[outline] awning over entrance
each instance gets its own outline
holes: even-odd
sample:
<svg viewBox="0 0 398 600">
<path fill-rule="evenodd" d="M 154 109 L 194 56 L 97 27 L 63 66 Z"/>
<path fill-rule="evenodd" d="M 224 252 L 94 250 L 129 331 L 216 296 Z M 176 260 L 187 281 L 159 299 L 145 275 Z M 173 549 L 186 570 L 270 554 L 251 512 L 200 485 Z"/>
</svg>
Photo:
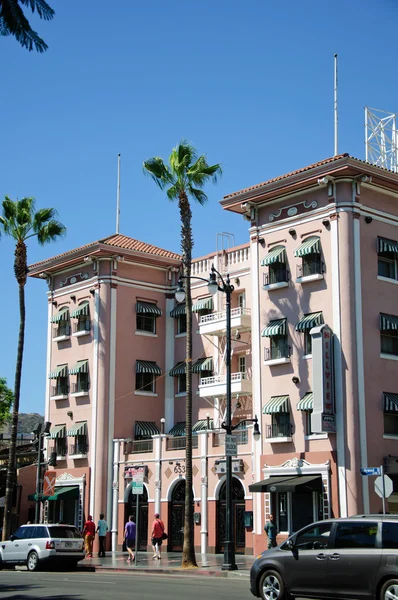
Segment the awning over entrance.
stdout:
<svg viewBox="0 0 398 600">
<path fill-rule="evenodd" d="M 61 308 L 59 312 L 51 317 L 50 322 L 55 323 L 57 323 L 61 321 L 67 321 L 69 318 L 69 308 L 67 307 L 63 307 L 65 308 Z"/>
<path fill-rule="evenodd" d="M 320 475 L 314 475 L 308 476 L 302 475 L 300 476 L 272 476 L 262 481 L 253 484 L 248 487 L 251 492 L 322 492 L 322 480 Z"/>
<path fill-rule="evenodd" d="M 136 373 L 150 373 L 159 376 L 163 373 L 162 372 L 160 368 L 155 362 L 149 361 L 137 360 L 136 363 Z"/>
<path fill-rule="evenodd" d="M 28 500 L 31 501 L 37 501 L 37 494 L 35 493 L 28 495 Z M 39 494 L 39 500 L 43 502 L 47 500 L 48 500 L 48 496 L 45 496 L 41 494 L 40 496 Z"/>
<path fill-rule="evenodd" d="M 67 363 L 62 365 L 58 365 L 53 371 L 49 373 L 49 379 L 56 379 L 60 377 L 66 377 L 68 374 L 68 367 Z"/>
<path fill-rule="evenodd" d="M 175 436 L 185 436 L 186 434 L 186 422 L 177 422 L 172 428 L 169 432 L 168 435 Z"/>
<path fill-rule="evenodd" d="M 46 498 L 49 500 L 53 500 L 55 501 L 60 499 L 64 500 L 69 499 L 67 500 L 78 499 L 79 497 L 79 486 L 67 486 L 55 488 L 55 494 Z"/>
<path fill-rule="evenodd" d="M 285 247 L 283 246 L 277 246 L 271 250 L 261 262 L 261 266 L 270 266 L 268 265 L 273 264 L 276 262 L 281 262 L 285 263 L 286 261 Z"/>
<path fill-rule="evenodd" d="M 289 395 L 283 396 L 277 396 L 271 397 L 270 401 L 264 405 L 263 410 L 263 414 L 285 413 L 289 412 Z"/>
<path fill-rule="evenodd" d="M 272 337 L 280 335 L 284 337 L 287 333 L 286 328 L 286 318 L 283 319 L 273 320 L 269 322 L 269 324 L 263 329 L 261 333 L 262 337 Z"/>
<path fill-rule="evenodd" d="M 137 301 L 136 306 L 136 313 L 139 314 L 148 314 L 157 317 L 162 315 L 162 312 L 160 308 L 154 303 L 150 303 L 141 301 Z"/>
<path fill-rule="evenodd" d="M 186 305 L 183 303 L 179 304 L 178 304 L 171 310 L 170 315 L 172 318 L 176 318 L 182 315 L 185 315 L 186 313 Z"/>
<path fill-rule="evenodd" d="M 380 329 L 381 331 L 398 330 L 398 317 L 393 315 L 385 314 L 381 313 L 380 316 Z"/>
<path fill-rule="evenodd" d="M 398 242 L 391 240 L 382 238 L 378 238 L 378 252 L 381 253 L 392 253 L 397 254 L 398 252 Z"/>
<path fill-rule="evenodd" d="M 294 255 L 296 257 L 302 257 L 306 255 L 313 254 L 320 254 L 320 238 L 316 236 L 312 236 L 303 241 L 303 243 L 295 250 Z"/>
<path fill-rule="evenodd" d="M 64 424 L 60 424 L 62 425 L 57 425 L 50 429 L 50 438 L 53 439 L 60 438 L 64 438 L 66 434 L 66 425 Z"/>
<path fill-rule="evenodd" d="M 179 362 L 170 370 L 169 375 L 174 377 L 185 374 L 186 370 L 185 362 Z"/>
<path fill-rule="evenodd" d="M 313 410 L 313 392 L 308 392 L 301 398 L 297 405 L 297 410 L 304 411 L 308 411 Z"/>
<path fill-rule="evenodd" d="M 195 373 L 199 373 L 203 371 L 213 372 L 213 358 L 211 357 L 202 357 L 197 360 L 192 366 L 192 372 Z"/>
<path fill-rule="evenodd" d="M 317 312 L 315 313 L 311 313 L 306 315 L 297 323 L 295 327 L 296 331 L 303 332 L 303 331 L 312 329 L 312 328 L 323 324 L 323 316 L 322 312 Z"/>
<path fill-rule="evenodd" d="M 88 371 L 88 360 L 80 360 L 70 369 L 69 370 L 69 374 L 72 375 L 76 375 L 79 373 L 87 373 Z"/>
<path fill-rule="evenodd" d="M 83 422 L 79 422 L 74 425 L 67 431 L 67 435 L 68 437 L 72 437 L 80 435 L 87 435 L 87 422 L 85 421 L 81 421 Z"/>
<path fill-rule="evenodd" d="M 383 395 L 383 408 L 385 413 L 398 413 L 398 394 L 388 393 L 384 392 Z"/>
<path fill-rule="evenodd" d="M 158 435 L 161 433 L 154 422 L 140 421 L 135 421 L 135 439 L 149 439 L 153 435 Z"/>
<path fill-rule="evenodd" d="M 77 308 L 77 309 L 71 312 L 71 317 L 73 318 L 77 318 L 81 316 L 89 316 L 89 301 L 83 301 Z"/>
<path fill-rule="evenodd" d="M 192 312 L 199 312 L 203 310 L 212 310 L 213 308 L 213 298 L 211 297 L 201 299 L 192 306 Z"/>
</svg>

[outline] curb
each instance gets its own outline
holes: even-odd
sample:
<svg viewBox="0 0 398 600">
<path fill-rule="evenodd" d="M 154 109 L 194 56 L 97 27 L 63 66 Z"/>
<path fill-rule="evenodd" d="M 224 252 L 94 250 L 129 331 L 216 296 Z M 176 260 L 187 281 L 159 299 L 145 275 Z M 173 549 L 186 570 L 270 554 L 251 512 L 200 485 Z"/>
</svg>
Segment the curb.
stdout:
<svg viewBox="0 0 398 600">
<path fill-rule="evenodd" d="M 101 572 L 112 572 L 133 574 L 136 573 L 145 573 L 163 575 L 179 575 L 191 577 L 194 576 L 228 577 L 228 573 L 223 571 L 211 571 L 200 569 L 183 569 L 179 568 L 159 569 L 140 567 L 135 567 L 131 566 L 131 569 L 113 568 L 102 566 L 95 566 L 91 567 L 82 567 L 82 570 Z"/>
</svg>

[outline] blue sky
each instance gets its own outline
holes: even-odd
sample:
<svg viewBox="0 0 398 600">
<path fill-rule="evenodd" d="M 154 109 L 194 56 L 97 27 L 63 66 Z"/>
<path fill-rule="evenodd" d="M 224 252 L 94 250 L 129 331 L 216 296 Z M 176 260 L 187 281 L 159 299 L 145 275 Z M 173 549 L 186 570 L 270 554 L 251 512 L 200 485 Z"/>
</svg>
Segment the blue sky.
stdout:
<svg viewBox="0 0 398 600">
<path fill-rule="evenodd" d="M 398 8 L 394 0 L 360 0 L 343 1 L 203 0 L 196 2 L 184 0 L 141 2 L 135 0 L 68 2 L 49 0 L 57 15 L 51 23 L 32 18 L 31 24 L 50 46 L 46 54 L 27 53 L 12 37 L 0 38 L 1 76 L 0 197 L 35 196 L 38 206 L 55 206 L 68 230 L 65 240 L 40 249 L 33 240 L 28 246 L 30 263 L 114 233 L 117 153 L 122 154 L 121 233 L 179 252 L 179 219 L 176 205 L 171 204 L 142 172 L 142 160 L 154 155 L 167 158 L 172 147 L 183 137 L 190 141 L 213 162 L 221 162 L 225 173 L 217 186 L 208 188 L 209 205 L 194 209 L 195 257 L 215 249 L 217 232 L 233 232 L 237 244 L 247 241 L 247 224 L 240 217 L 223 212 L 217 202 L 226 194 L 333 155 L 333 53 L 339 53 L 340 150 L 364 159 L 364 105 L 398 112 L 398 95 L 396 29 Z M 46 284 L 35 280 L 27 284 L 27 328 L 21 404 L 22 412 L 44 412 L 46 332 L 47 327 Z M 0 242 L 0 256 L 2 269 L 0 374 L 13 386 L 18 325 L 17 289 L 12 270 L 13 244 L 4 238 Z"/>
</svg>

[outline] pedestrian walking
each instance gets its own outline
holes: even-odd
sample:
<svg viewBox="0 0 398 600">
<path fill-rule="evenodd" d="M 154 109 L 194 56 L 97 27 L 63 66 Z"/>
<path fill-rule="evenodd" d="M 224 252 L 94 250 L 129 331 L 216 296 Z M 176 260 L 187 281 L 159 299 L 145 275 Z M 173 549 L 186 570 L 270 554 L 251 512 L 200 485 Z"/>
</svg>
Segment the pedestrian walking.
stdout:
<svg viewBox="0 0 398 600">
<path fill-rule="evenodd" d="M 127 558 L 127 562 L 133 562 L 135 558 L 133 548 L 135 548 L 136 530 L 136 525 L 133 520 L 133 516 L 131 514 L 128 521 L 125 526 L 124 536 L 124 540 L 126 544 L 126 548 L 130 556 Z"/>
<path fill-rule="evenodd" d="M 161 547 L 164 533 L 165 529 L 163 521 L 160 518 L 159 513 L 155 513 L 152 527 L 152 531 L 151 538 L 153 551 L 154 553 L 152 558 L 161 559 Z"/>
<path fill-rule="evenodd" d="M 274 517 L 270 513 L 268 522 L 266 523 L 264 527 L 264 531 L 266 532 L 268 539 L 268 549 L 270 549 L 276 546 L 277 545 L 276 541 L 277 533 L 277 527 L 274 521 Z"/>
<path fill-rule="evenodd" d="M 89 514 L 88 519 L 84 525 L 83 534 L 85 542 L 85 546 L 86 558 L 93 558 L 93 545 L 95 534 L 95 525 L 93 519 Z"/>
<path fill-rule="evenodd" d="M 108 530 L 108 526 L 103 513 L 101 513 L 100 516 L 100 520 L 98 521 L 96 533 L 98 533 L 99 539 L 99 552 L 98 556 L 101 557 L 105 557 L 105 548 L 106 534 Z"/>
</svg>

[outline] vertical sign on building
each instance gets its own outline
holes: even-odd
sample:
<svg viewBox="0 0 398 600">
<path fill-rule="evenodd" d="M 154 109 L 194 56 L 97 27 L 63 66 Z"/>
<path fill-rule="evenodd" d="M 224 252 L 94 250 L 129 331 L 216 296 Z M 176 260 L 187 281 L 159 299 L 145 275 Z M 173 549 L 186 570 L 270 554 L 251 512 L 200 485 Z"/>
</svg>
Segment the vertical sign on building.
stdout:
<svg viewBox="0 0 398 600">
<path fill-rule="evenodd" d="M 312 344 L 313 380 L 313 411 L 311 417 L 311 428 L 314 433 L 331 433 L 336 431 L 334 393 L 333 345 L 333 334 L 330 328 L 326 325 L 322 325 L 311 330 Z"/>
</svg>

